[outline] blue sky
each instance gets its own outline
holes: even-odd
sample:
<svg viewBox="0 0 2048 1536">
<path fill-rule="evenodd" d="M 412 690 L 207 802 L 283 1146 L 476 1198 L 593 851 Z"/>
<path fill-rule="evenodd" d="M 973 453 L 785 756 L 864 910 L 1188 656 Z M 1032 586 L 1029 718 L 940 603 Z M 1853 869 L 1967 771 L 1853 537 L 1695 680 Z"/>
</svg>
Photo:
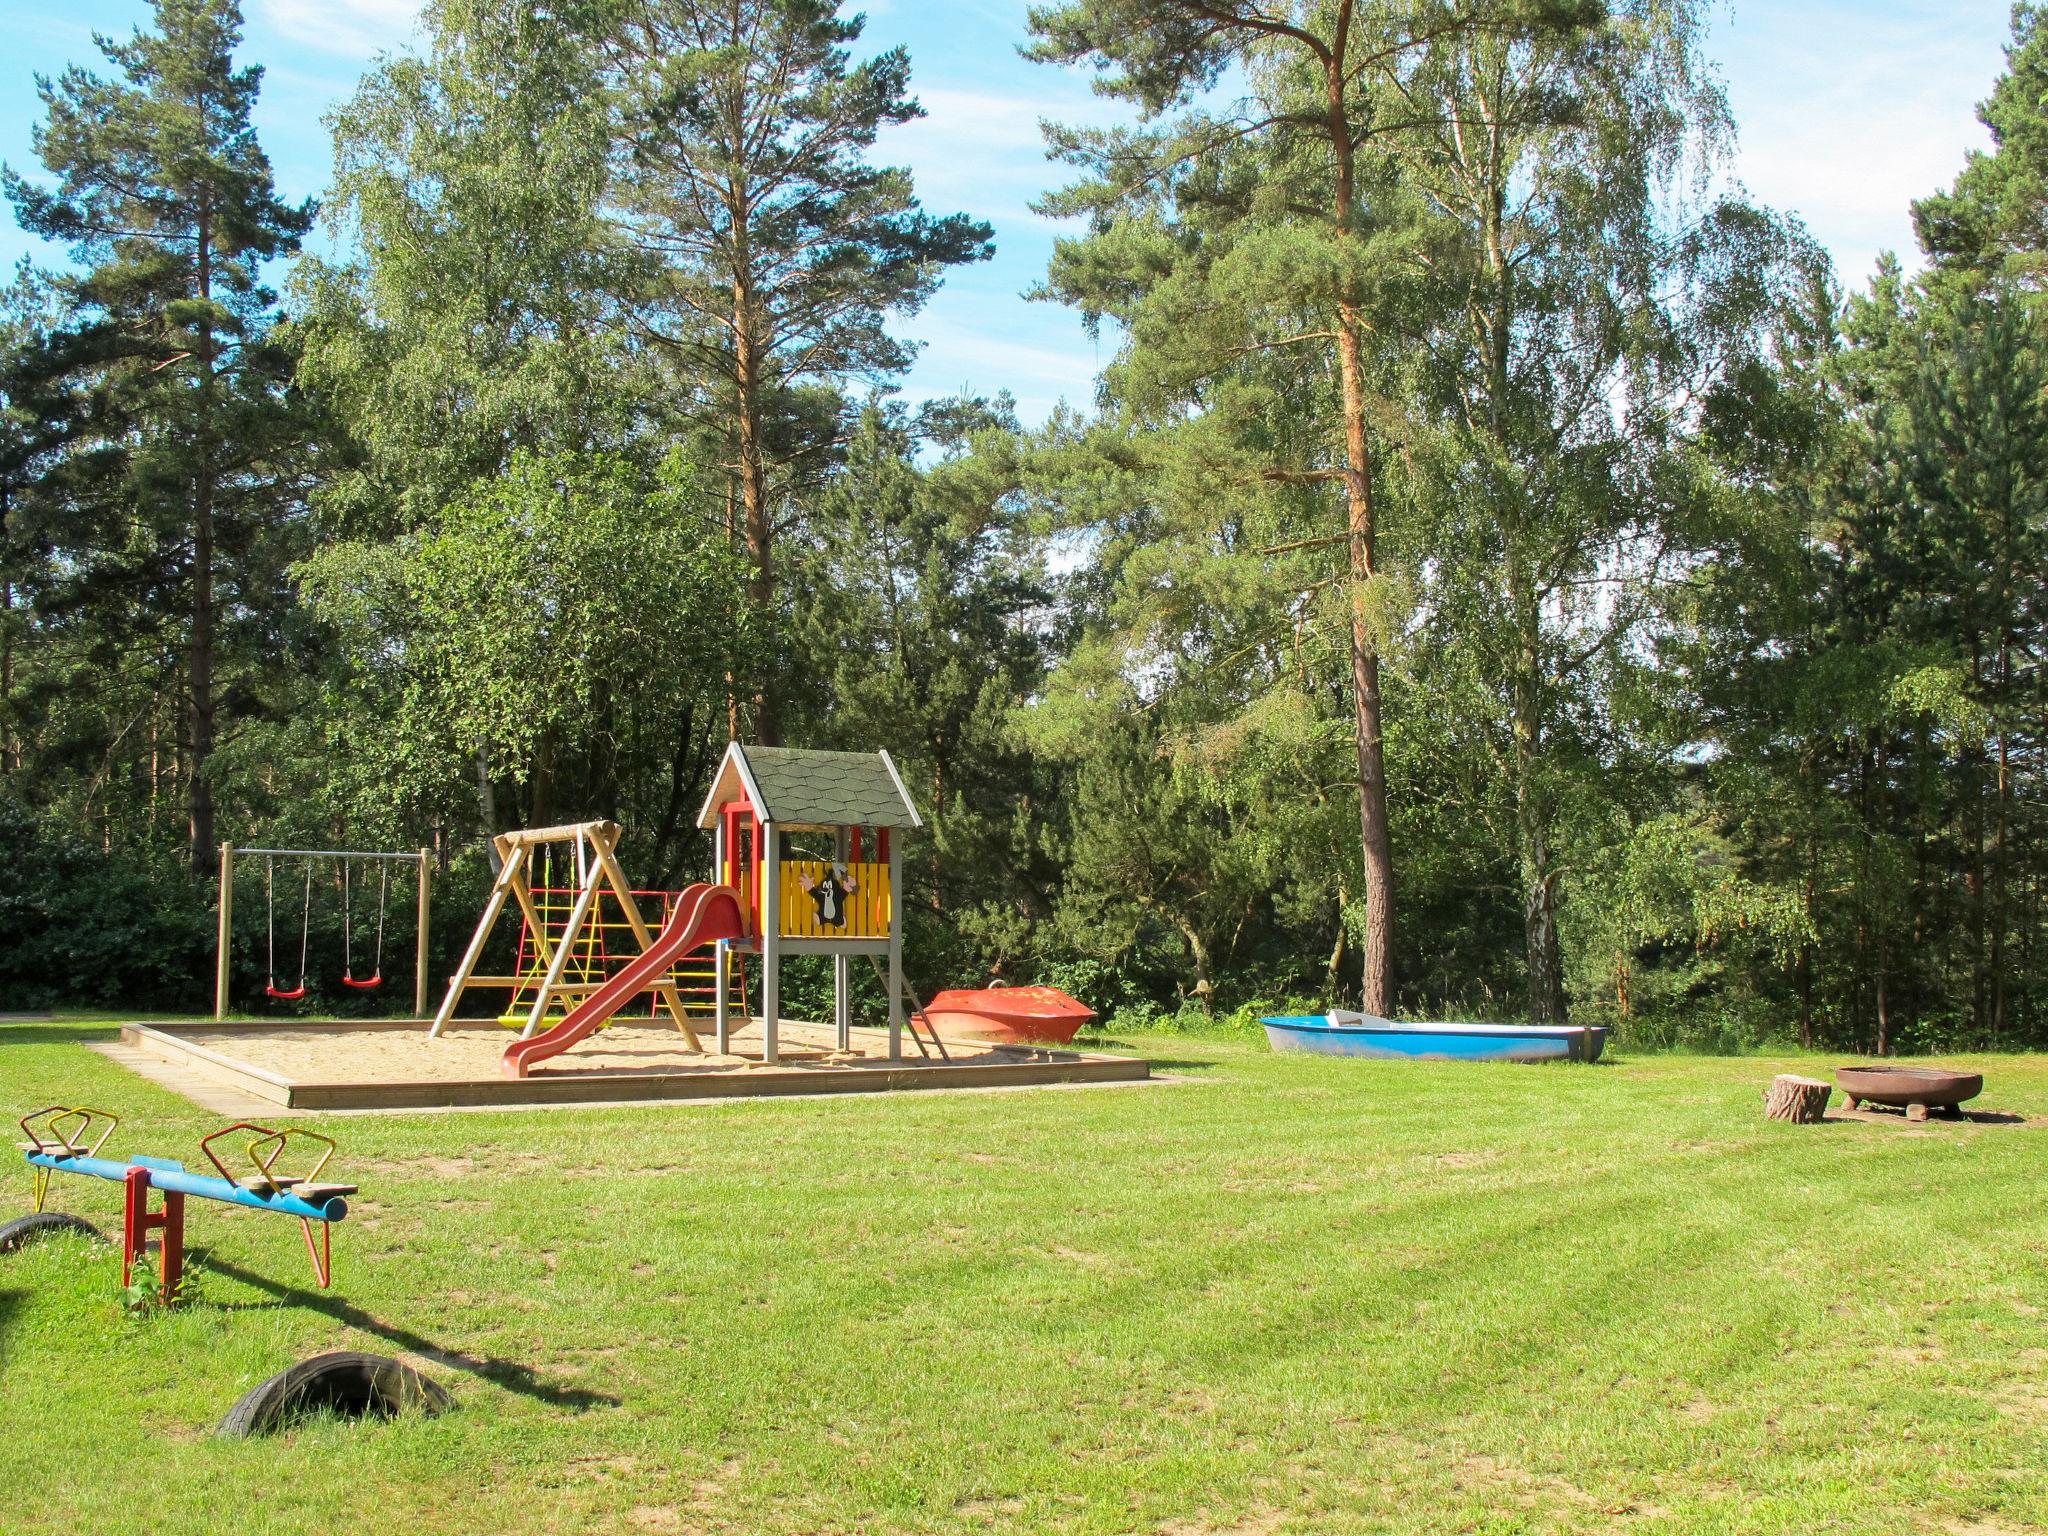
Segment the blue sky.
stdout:
<svg viewBox="0 0 2048 1536">
<path fill-rule="evenodd" d="M 1968 149 L 1988 143 L 1972 112 L 1999 74 L 2009 23 L 2009 0 L 1740 0 L 1717 11 L 1707 49 L 1721 68 L 1742 139 L 1736 174 L 1764 203 L 1798 213 L 1833 254 L 1845 283 L 1861 282 L 1880 249 L 1912 249 L 1908 201 L 1950 181 Z M 1041 155 L 1038 120 L 1102 118 L 1106 109 L 1081 76 L 1021 60 L 1026 4 L 993 0 L 869 0 L 867 43 L 908 47 L 926 119 L 889 135 L 882 153 L 914 170 L 921 197 L 935 211 L 967 210 L 995 225 L 996 260 L 955 274 L 931 305 L 904 328 L 926 345 L 905 389 L 909 398 L 1009 388 L 1026 422 L 1039 422 L 1061 397 L 1085 404 L 1103 354 L 1070 313 L 1020 297 L 1042 274 L 1055 232 L 1028 204 L 1062 177 Z M 318 195 L 325 183 L 330 157 L 322 119 L 379 51 L 403 47 L 414 32 L 414 0 L 247 0 L 245 55 L 268 70 L 257 125 L 287 196 Z M 124 35 L 149 13 L 145 0 L 18 0 L 0 16 L 0 158 L 22 172 L 35 171 L 29 132 L 39 114 L 31 77 L 80 62 L 97 66 L 93 29 Z M 0 262 L 57 257 L 0 219 Z"/>
</svg>

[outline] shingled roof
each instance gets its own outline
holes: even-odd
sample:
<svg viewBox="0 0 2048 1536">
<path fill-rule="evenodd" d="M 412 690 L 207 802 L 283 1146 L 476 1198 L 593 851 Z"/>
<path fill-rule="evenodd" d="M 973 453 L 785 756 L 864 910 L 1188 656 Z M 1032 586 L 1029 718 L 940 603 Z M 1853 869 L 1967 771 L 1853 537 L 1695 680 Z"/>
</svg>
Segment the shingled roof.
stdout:
<svg viewBox="0 0 2048 1536">
<path fill-rule="evenodd" d="M 720 806 L 743 797 L 752 801 L 764 821 L 784 828 L 808 826 L 922 827 L 922 822 L 886 751 L 867 753 L 801 750 L 744 745 L 731 743 L 700 812 L 699 827 L 714 826 Z"/>
</svg>

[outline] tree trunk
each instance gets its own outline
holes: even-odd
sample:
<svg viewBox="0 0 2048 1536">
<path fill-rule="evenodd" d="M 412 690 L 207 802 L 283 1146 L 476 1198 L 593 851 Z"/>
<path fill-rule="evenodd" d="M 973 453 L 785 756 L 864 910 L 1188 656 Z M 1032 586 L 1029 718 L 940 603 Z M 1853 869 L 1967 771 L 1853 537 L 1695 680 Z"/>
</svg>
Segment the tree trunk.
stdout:
<svg viewBox="0 0 2048 1536">
<path fill-rule="evenodd" d="M 1555 899 L 1556 870 L 1548 843 L 1549 810 L 1540 775 L 1543 744 L 1540 663 L 1540 624 L 1534 594 L 1511 553 L 1509 585 L 1518 633 L 1512 701 L 1513 763 L 1517 853 L 1523 897 L 1528 1016 L 1533 1025 L 1562 1025 L 1567 1017 Z"/>
<path fill-rule="evenodd" d="M 740 738 L 739 701 L 737 687 L 738 681 L 733 670 L 729 666 L 725 673 L 725 681 L 728 742 L 737 742 Z M 736 488 L 728 481 L 725 500 L 727 544 L 729 549 L 739 545 L 737 501 Z"/>
<path fill-rule="evenodd" d="M 750 565 L 748 602 L 758 614 L 773 612 L 775 589 L 771 523 L 761 431 L 763 379 L 755 300 L 745 276 L 739 275 L 734 282 L 735 406 L 736 456 L 744 540 Z M 781 745 L 779 715 L 764 676 L 757 674 L 755 700 L 755 739 L 765 746 Z"/>
<path fill-rule="evenodd" d="M 1363 949 L 1362 1008 L 1383 1017 L 1391 1012 L 1390 958 L 1393 923 L 1393 875 L 1376 642 L 1367 622 L 1364 585 L 1374 574 L 1374 483 L 1366 424 L 1361 340 L 1362 306 L 1354 291 L 1340 298 L 1337 337 L 1345 437 L 1344 479 L 1347 520 L 1347 547 L 1352 594 L 1350 639 L 1354 726 L 1366 916 Z M 1344 100 L 1351 4 L 1339 7 L 1333 43 L 1325 65 L 1327 124 L 1337 164 L 1333 216 L 1338 241 L 1349 244 L 1355 180 L 1353 135 Z"/>
<path fill-rule="evenodd" d="M 197 352 L 200 404 L 196 451 L 199 459 L 193 486 L 193 551 L 191 627 L 189 639 L 188 678 L 190 720 L 189 859 L 195 874 L 206 874 L 216 858 L 215 806 L 208 772 L 216 738 L 215 695 L 214 489 L 210 429 L 213 355 L 211 325 L 202 319 Z M 203 212 L 197 224 L 197 292 L 202 302 L 210 299 L 210 229 Z"/>
<path fill-rule="evenodd" d="M 1349 893 L 1340 880 L 1337 895 L 1336 934 L 1326 970 L 1326 991 L 1334 1004 L 1338 999 L 1342 982 L 1342 971 L 1348 945 L 1348 929 L 1346 921 L 1346 911 L 1349 905 Z"/>
<path fill-rule="evenodd" d="M 2006 938 L 2008 923 L 2007 837 L 2010 784 L 2009 733 L 2005 716 L 2006 696 L 2010 681 L 2010 652 L 2002 624 L 1996 667 L 1998 682 L 1998 736 L 1991 876 L 1991 911 L 1989 963 L 1991 987 L 1989 1023 L 1993 1042 L 2004 1038 L 2007 1009 L 2007 967 Z"/>
<path fill-rule="evenodd" d="M 1207 944 L 1192 925 L 1176 918 L 1175 923 L 1188 944 L 1196 978 L 1194 993 L 1199 1001 L 1205 1015 L 1213 1017 L 1214 1009 L 1213 1001 L 1214 993 L 1211 958 Z"/>
<path fill-rule="evenodd" d="M 11 709 L 15 670 L 13 639 L 14 586 L 10 579 L 0 578 L 0 773 L 17 773 L 21 765 L 19 741 L 14 731 Z M 5 490 L 0 490 L 0 537 L 4 537 L 6 518 Z"/>
<path fill-rule="evenodd" d="M 477 747 L 475 758 L 479 821 L 486 840 L 486 848 L 493 876 L 499 872 L 502 865 L 494 835 L 499 831 L 496 793 L 490 766 L 490 754 L 487 744 Z"/>
<path fill-rule="evenodd" d="M 1800 1004 L 1799 1029 L 1802 1048 L 1810 1050 L 1814 1048 L 1813 1003 L 1814 942 L 1809 939 L 1801 943 L 1796 963 L 1796 983 Z M 1803 909 L 1810 929 L 1815 925 L 1815 898 L 1819 869 L 1819 839 L 1810 839 L 1808 872 L 1803 888 Z"/>
</svg>

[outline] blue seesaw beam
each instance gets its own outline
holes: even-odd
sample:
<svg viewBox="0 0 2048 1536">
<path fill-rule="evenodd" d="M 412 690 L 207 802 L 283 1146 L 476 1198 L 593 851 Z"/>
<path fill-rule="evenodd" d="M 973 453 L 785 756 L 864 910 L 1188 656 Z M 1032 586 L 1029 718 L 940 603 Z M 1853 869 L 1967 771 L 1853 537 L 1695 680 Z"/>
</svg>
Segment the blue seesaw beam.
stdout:
<svg viewBox="0 0 2048 1536">
<path fill-rule="evenodd" d="M 156 1189 L 329 1223 L 343 1220 L 348 1210 L 346 1200 L 338 1195 L 325 1198 L 317 1204 L 287 1192 L 266 1194 L 247 1189 L 219 1177 L 190 1173 L 176 1160 L 139 1156 L 123 1161 L 94 1157 L 25 1152 L 28 1163 L 59 1171 L 96 1177 L 115 1183 L 123 1183 L 131 1166 L 148 1170 L 150 1184 Z"/>
</svg>

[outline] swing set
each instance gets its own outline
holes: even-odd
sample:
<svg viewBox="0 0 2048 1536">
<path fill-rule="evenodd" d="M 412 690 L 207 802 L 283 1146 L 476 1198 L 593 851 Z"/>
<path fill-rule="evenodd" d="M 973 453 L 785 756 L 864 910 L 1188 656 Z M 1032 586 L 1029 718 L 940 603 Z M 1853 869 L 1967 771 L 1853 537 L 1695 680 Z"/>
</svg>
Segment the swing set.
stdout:
<svg viewBox="0 0 2048 1536">
<path fill-rule="evenodd" d="M 653 895 L 665 920 L 668 893 L 635 891 L 614 853 L 622 829 L 610 821 L 592 821 L 501 833 L 494 839 L 499 869 L 487 905 L 428 1034 L 436 1039 L 448 1025 L 463 994 L 470 989 L 509 989 L 514 1000 L 498 1021 L 529 1039 L 576 1001 L 603 990 L 619 962 L 640 958 L 655 942 L 655 932 L 643 916 L 639 898 Z M 654 1008 L 666 1012 L 694 1050 L 702 1050 L 677 972 L 670 967 L 648 977 L 636 991 L 652 994 Z M 515 975 L 483 975 L 476 970 L 500 916 L 511 905 L 523 919 Z M 553 911 L 550 899 L 572 894 L 565 915 Z M 607 917 L 605 907 L 617 913 L 618 922 Z"/>
<path fill-rule="evenodd" d="M 308 991 L 310 922 L 316 865 L 333 859 L 340 890 L 343 942 L 342 985 L 356 992 L 372 992 L 384 986 L 384 945 L 391 890 L 390 874 L 393 863 L 415 862 L 418 872 L 414 1016 L 425 1016 L 427 1001 L 427 952 L 430 906 L 430 851 L 398 852 L 322 849 L 239 848 L 224 842 L 220 850 L 215 1019 L 226 1019 L 230 998 L 231 944 L 235 886 L 235 861 L 239 858 L 263 858 L 266 926 L 266 997 L 284 1002 L 303 998 Z M 296 976 L 280 975 L 277 938 L 278 863 L 295 859 L 302 862 L 300 945 Z M 356 975 L 354 948 L 358 887 L 366 898 L 370 881 L 369 864 L 377 865 L 374 944 L 367 976 Z"/>
</svg>

